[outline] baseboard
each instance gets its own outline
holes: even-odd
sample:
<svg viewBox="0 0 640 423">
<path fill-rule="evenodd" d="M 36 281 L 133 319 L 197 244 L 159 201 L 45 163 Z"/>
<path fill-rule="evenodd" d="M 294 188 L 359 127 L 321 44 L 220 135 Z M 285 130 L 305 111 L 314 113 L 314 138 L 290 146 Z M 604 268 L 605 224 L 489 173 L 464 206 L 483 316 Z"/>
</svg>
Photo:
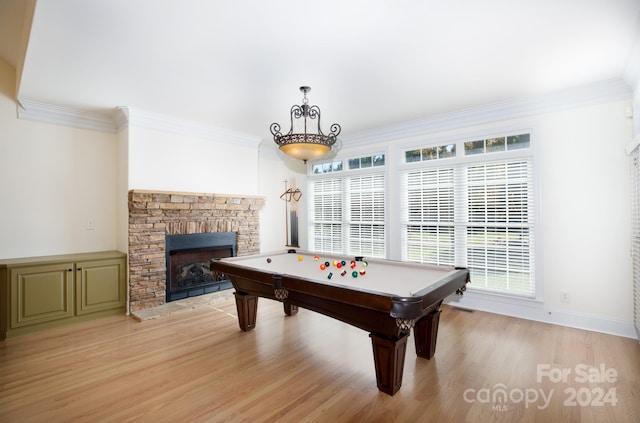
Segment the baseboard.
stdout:
<svg viewBox="0 0 640 423">
<path fill-rule="evenodd" d="M 632 320 L 625 320 L 559 309 L 545 307 L 544 303 L 539 301 L 506 297 L 467 291 L 463 296 L 452 295 L 445 300 L 445 304 L 466 309 L 476 310 L 553 324 L 580 329 L 614 335 L 634 339 L 639 339 Z"/>
</svg>

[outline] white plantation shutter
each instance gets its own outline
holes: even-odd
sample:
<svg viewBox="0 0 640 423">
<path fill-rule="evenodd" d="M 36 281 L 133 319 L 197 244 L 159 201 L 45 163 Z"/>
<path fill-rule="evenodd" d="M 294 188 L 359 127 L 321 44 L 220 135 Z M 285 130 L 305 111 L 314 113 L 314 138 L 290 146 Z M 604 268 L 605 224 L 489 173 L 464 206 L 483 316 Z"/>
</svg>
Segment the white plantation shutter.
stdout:
<svg viewBox="0 0 640 423">
<path fill-rule="evenodd" d="M 402 248 L 404 260 L 441 265 L 453 265 L 469 267 L 473 288 L 533 297 L 535 293 L 534 272 L 534 187 L 533 159 L 523 158 L 466 164 L 454 163 L 447 166 L 430 166 L 404 172 L 402 182 Z"/>
<path fill-rule="evenodd" d="M 637 335 L 640 337 L 640 148 L 636 147 L 632 154 L 633 165 L 632 168 L 632 190 L 632 256 L 633 274 L 634 296 L 634 322 Z"/>
<path fill-rule="evenodd" d="M 369 257 L 385 257 L 385 206 L 384 177 L 382 173 L 355 177 L 346 179 L 346 190 L 348 209 L 347 219 L 349 223 L 348 249 L 347 254 Z"/>
<path fill-rule="evenodd" d="M 343 251 L 342 220 L 343 211 L 342 202 L 342 180 L 339 178 L 333 178 L 315 181 L 311 184 L 312 219 L 314 223 L 313 227 L 312 246 L 312 251 L 322 252 Z"/>
<path fill-rule="evenodd" d="M 465 168 L 466 180 L 460 182 L 466 186 L 467 213 L 466 230 L 466 265 L 470 270 L 474 286 L 488 290 L 503 291 L 530 296 L 534 296 L 534 267 L 533 164 L 530 158 L 470 165 Z"/>
<path fill-rule="evenodd" d="M 309 244 L 314 251 L 382 258 L 386 257 L 385 220 L 385 188 L 384 173 L 346 176 L 314 180 L 310 181 L 311 198 L 310 239 Z"/>
<path fill-rule="evenodd" d="M 406 173 L 404 177 L 403 185 L 406 190 L 403 200 L 403 243 L 405 254 L 404 260 L 421 262 L 439 265 L 453 265 L 455 261 L 454 245 L 454 168 L 433 168 Z"/>
</svg>

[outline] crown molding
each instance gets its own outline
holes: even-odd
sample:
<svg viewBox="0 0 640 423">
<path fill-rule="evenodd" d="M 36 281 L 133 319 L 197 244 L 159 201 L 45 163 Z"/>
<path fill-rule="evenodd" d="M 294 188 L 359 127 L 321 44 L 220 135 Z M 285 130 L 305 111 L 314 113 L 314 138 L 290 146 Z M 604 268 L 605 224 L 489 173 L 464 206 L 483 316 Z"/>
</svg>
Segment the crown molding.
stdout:
<svg viewBox="0 0 640 423">
<path fill-rule="evenodd" d="M 126 107 L 118 107 L 114 113 L 114 121 L 118 132 L 127 127 L 137 127 L 192 137 L 196 137 L 219 142 L 230 143 L 251 147 L 257 147 L 263 139 L 257 136 L 236 132 L 197 122 L 152 112 L 136 108 Z"/>
<path fill-rule="evenodd" d="M 487 105 L 371 129 L 340 137 L 340 141 L 345 145 L 358 147 L 373 143 L 384 142 L 461 128 L 562 110 L 610 101 L 631 99 L 632 91 L 624 80 L 613 80 L 540 96 L 504 101 Z M 129 107 L 118 107 L 108 115 L 89 111 L 23 99 L 18 99 L 17 118 L 110 133 L 116 133 L 127 127 L 137 127 L 238 145 L 257 148 L 261 141 L 262 137 L 232 131 L 197 122 Z"/>
<path fill-rule="evenodd" d="M 403 122 L 356 133 L 341 137 L 344 144 L 351 146 L 361 146 L 373 143 L 390 141 L 433 133 L 529 116 L 544 113 L 555 112 L 567 109 L 616 100 L 630 99 L 632 95 L 630 87 L 622 80 L 612 80 L 600 83 L 557 92 L 545 95 L 518 99 L 499 102 L 487 105 L 410 121 Z"/>
<path fill-rule="evenodd" d="M 17 112 L 18 118 L 21 119 L 52 124 L 92 130 L 101 132 L 116 133 L 116 127 L 111 116 L 89 111 L 72 108 L 23 99 L 18 99 Z"/>
<path fill-rule="evenodd" d="M 171 116 L 154 113 L 139 109 L 127 107 L 118 107 L 112 112 L 107 114 L 92 112 L 80 109 L 49 104 L 41 102 L 23 99 L 18 99 L 17 114 L 19 119 L 34 121 L 110 133 L 116 133 L 125 128 L 132 126 L 193 137 L 251 147 L 257 147 L 261 141 L 260 137 L 231 131 L 208 125 Z"/>
</svg>

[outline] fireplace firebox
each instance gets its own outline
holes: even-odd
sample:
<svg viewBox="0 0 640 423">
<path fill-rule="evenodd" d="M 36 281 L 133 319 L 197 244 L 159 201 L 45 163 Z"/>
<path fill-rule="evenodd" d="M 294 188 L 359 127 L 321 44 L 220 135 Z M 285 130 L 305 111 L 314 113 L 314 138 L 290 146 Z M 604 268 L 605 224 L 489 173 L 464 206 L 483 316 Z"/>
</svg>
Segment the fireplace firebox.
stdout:
<svg viewBox="0 0 640 423">
<path fill-rule="evenodd" d="M 223 273 L 213 272 L 209 269 L 209 261 L 213 258 L 231 257 L 236 255 L 236 232 L 217 232 L 211 233 L 168 235 L 165 237 L 166 265 L 166 302 L 173 301 L 189 297 L 201 295 L 232 288 L 232 284 Z"/>
</svg>

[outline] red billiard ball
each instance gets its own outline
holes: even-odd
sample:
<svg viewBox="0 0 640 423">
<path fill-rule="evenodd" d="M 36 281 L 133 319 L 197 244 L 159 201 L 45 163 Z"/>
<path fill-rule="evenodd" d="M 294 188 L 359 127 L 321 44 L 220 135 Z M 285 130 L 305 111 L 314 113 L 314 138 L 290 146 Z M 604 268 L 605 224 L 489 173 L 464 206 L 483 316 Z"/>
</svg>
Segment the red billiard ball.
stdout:
<svg viewBox="0 0 640 423">
<path fill-rule="evenodd" d="M 363 269 L 359 271 L 359 274 L 363 276 L 366 274 L 366 271 Z"/>
<path fill-rule="evenodd" d="M 336 265 L 337 268 L 341 268 L 342 267 L 342 263 L 338 262 Z"/>
</svg>

